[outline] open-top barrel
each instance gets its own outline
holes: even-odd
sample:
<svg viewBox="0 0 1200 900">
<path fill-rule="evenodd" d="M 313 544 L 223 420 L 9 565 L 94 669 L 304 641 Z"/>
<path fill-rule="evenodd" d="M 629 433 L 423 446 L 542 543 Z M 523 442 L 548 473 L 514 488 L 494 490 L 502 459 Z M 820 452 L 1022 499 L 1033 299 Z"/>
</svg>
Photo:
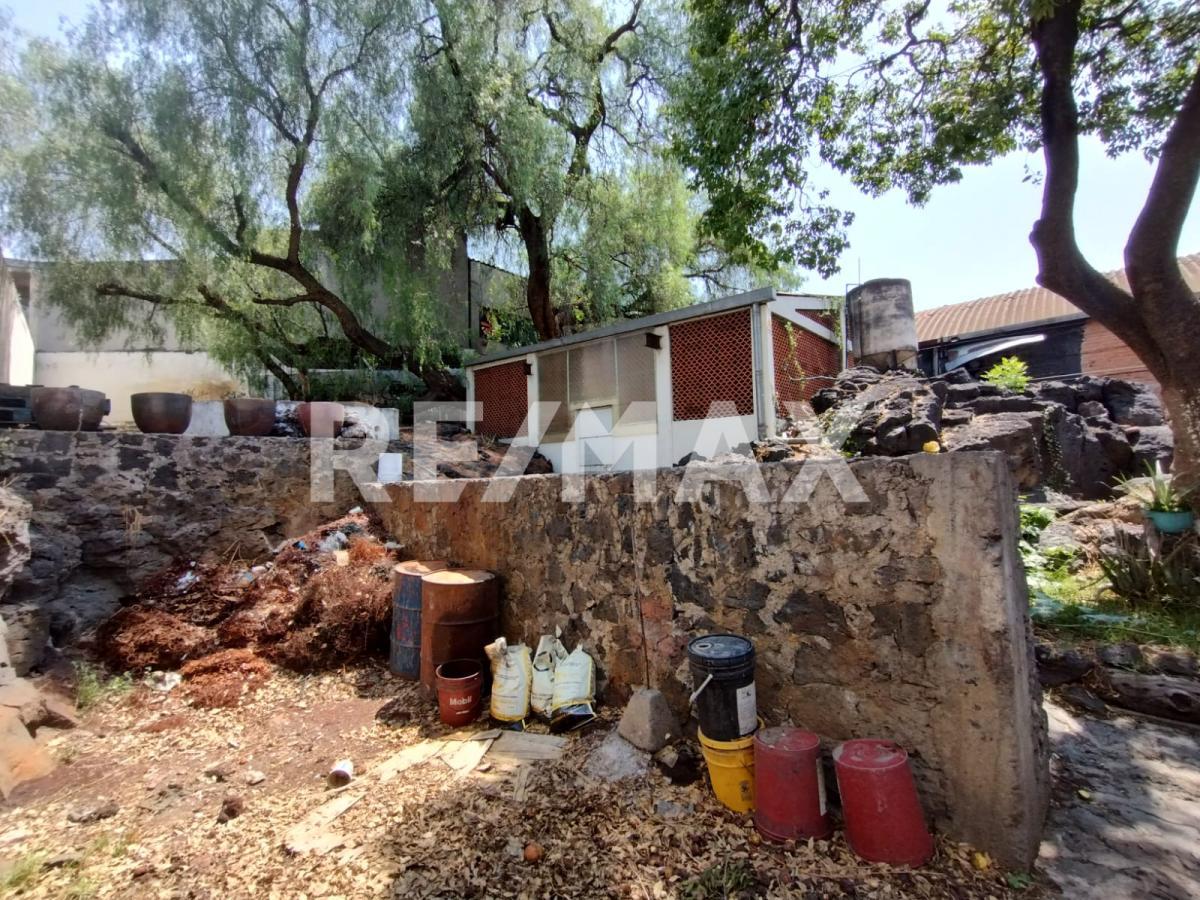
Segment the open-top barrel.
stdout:
<svg viewBox="0 0 1200 900">
<path fill-rule="evenodd" d="M 421 683 L 431 690 L 435 688 L 435 670 L 440 664 L 456 659 L 471 659 L 486 660 L 483 648 L 499 635 L 499 607 L 497 582 L 493 573 L 481 570 L 461 569 L 447 569 L 426 575 L 422 579 L 421 661 L 420 666 Z"/>
</svg>

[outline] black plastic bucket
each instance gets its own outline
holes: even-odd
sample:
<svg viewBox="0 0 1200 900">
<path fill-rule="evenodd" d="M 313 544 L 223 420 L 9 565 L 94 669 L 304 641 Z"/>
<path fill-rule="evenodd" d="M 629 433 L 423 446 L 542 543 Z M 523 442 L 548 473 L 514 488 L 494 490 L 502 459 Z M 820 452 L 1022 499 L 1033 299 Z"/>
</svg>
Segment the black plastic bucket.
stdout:
<svg viewBox="0 0 1200 900">
<path fill-rule="evenodd" d="M 695 703 L 701 732 L 714 741 L 731 741 L 754 733 L 757 727 L 755 683 L 755 652 L 753 644 L 744 637 L 728 634 L 716 634 L 695 638 L 688 644 L 688 656 L 693 682 L 693 691 L 699 691 Z"/>
</svg>

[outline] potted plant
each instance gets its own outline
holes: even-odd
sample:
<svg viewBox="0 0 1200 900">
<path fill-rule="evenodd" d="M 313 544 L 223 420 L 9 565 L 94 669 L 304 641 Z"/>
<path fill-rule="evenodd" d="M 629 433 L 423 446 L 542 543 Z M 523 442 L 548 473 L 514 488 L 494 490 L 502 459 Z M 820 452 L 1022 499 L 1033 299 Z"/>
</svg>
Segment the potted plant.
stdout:
<svg viewBox="0 0 1200 900">
<path fill-rule="evenodd" d="M 1145 481 L 1123 480 L 1123 484 L 1128 485 L 1129 493 L 1142 501 L 1144 513 L 1158 531 L 1167 534 L 1178 534 L 1190 530 L 1194 523 L 1194 513 L 1190 506 L 1190 500 L 1195 491 L 1195 487 L 1181 487 L 1176 485 L 1172 476 L 1163 473 L 1157 465 L 1146 464 L 1148 477 Z"/>
</svg>

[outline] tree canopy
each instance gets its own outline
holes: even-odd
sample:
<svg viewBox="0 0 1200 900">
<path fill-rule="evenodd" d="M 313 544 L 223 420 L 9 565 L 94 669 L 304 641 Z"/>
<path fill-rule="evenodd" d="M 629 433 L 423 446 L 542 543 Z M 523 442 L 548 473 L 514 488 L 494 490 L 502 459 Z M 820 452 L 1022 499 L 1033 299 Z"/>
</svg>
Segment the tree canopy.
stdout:
<svg viewBox="0 0 1200 900">
<path fill-rule="evenodd" d="M 824 165 L 841 172 L 869 196 L 896 187 L 921 204 L 938 185 L 960 180 L 964 167 L 984 163 L 1016 149 L 1041 150 L 1045 160 L 1042 209 L 1031 233 L 1041 281 L 1126 340 L 1162 384 L 1185 470 L 1200 461 L 1200 368 L 1193 350 L 1200 340 L 1200 304 L 1184 282 L 1176 262 L 1180 231 L 1194 197 L 1200 166 L 1200 5 L 1185 0 L 957 0 L 944 8 L 923 0 L 693 0 L 689 31 L 691 72 L 675 99 L 675 151 L 711 200 L 703 225 L 707 232 L 767 263 L 789 260 L 830 272 L 845 241 L 845 215 L 829 206 L 813 185 L 813 173 Z M 1128 290 L 1108 282 L 1085 258 L 1074 239 L 1074 204 L 1079 174 L 1079 140 L 1094 135 L 1112 153 L 1141 152 L 1157 164 L 1152 185 L 1125 249 Z"/>
<path fill-rule="evenodd" d="M 698 204 L 678 167 L 662 159 L 661 92 L 679 58 L 666 35 L 679 24 L 671 7 L 635 3 L 615 11 L 597 0 L 521 0 L 498 4 L 453 0 L 123 0 L 99 7 L 66 44 L 34 40 L 0 77 L 6 107 L 0 123 L 0 195 L 9 234 L 25 254 L 55 262 L 51 296 L 85 337 L 96 338 L 120 328 L 152 332 L 168 323 L 244 375 L 265 367 L 295 394 L 306 394 L 305 372 L 313 368 L 351 366 L 405 367 L 431 377 L 458 358 L 465 337 L 448 318 L 438 278 L 466 237 L 490 239 L 502 257 L 528 270 L 526 303 L 539 336 L 694 299 L 693 282 L 733 283 L 732 258 L 697 235 Z"/>
</svg>

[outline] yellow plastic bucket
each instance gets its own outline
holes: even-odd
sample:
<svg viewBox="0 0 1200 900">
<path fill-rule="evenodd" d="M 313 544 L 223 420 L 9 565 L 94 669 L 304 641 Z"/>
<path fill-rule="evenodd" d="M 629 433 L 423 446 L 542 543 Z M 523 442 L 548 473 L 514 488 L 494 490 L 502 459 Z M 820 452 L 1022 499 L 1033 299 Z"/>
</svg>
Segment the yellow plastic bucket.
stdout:
<svg viewBox="0 0 1200 900">
<path fill-rule="evenodd" d="M 699 732 L 699 739 L 708 770 L 714 794 L 719 802 L 735 812 L 746 813 L 754 810 L 754 767 L 753 734 L 731 741 L 714 741 Z"/>
</svg>

